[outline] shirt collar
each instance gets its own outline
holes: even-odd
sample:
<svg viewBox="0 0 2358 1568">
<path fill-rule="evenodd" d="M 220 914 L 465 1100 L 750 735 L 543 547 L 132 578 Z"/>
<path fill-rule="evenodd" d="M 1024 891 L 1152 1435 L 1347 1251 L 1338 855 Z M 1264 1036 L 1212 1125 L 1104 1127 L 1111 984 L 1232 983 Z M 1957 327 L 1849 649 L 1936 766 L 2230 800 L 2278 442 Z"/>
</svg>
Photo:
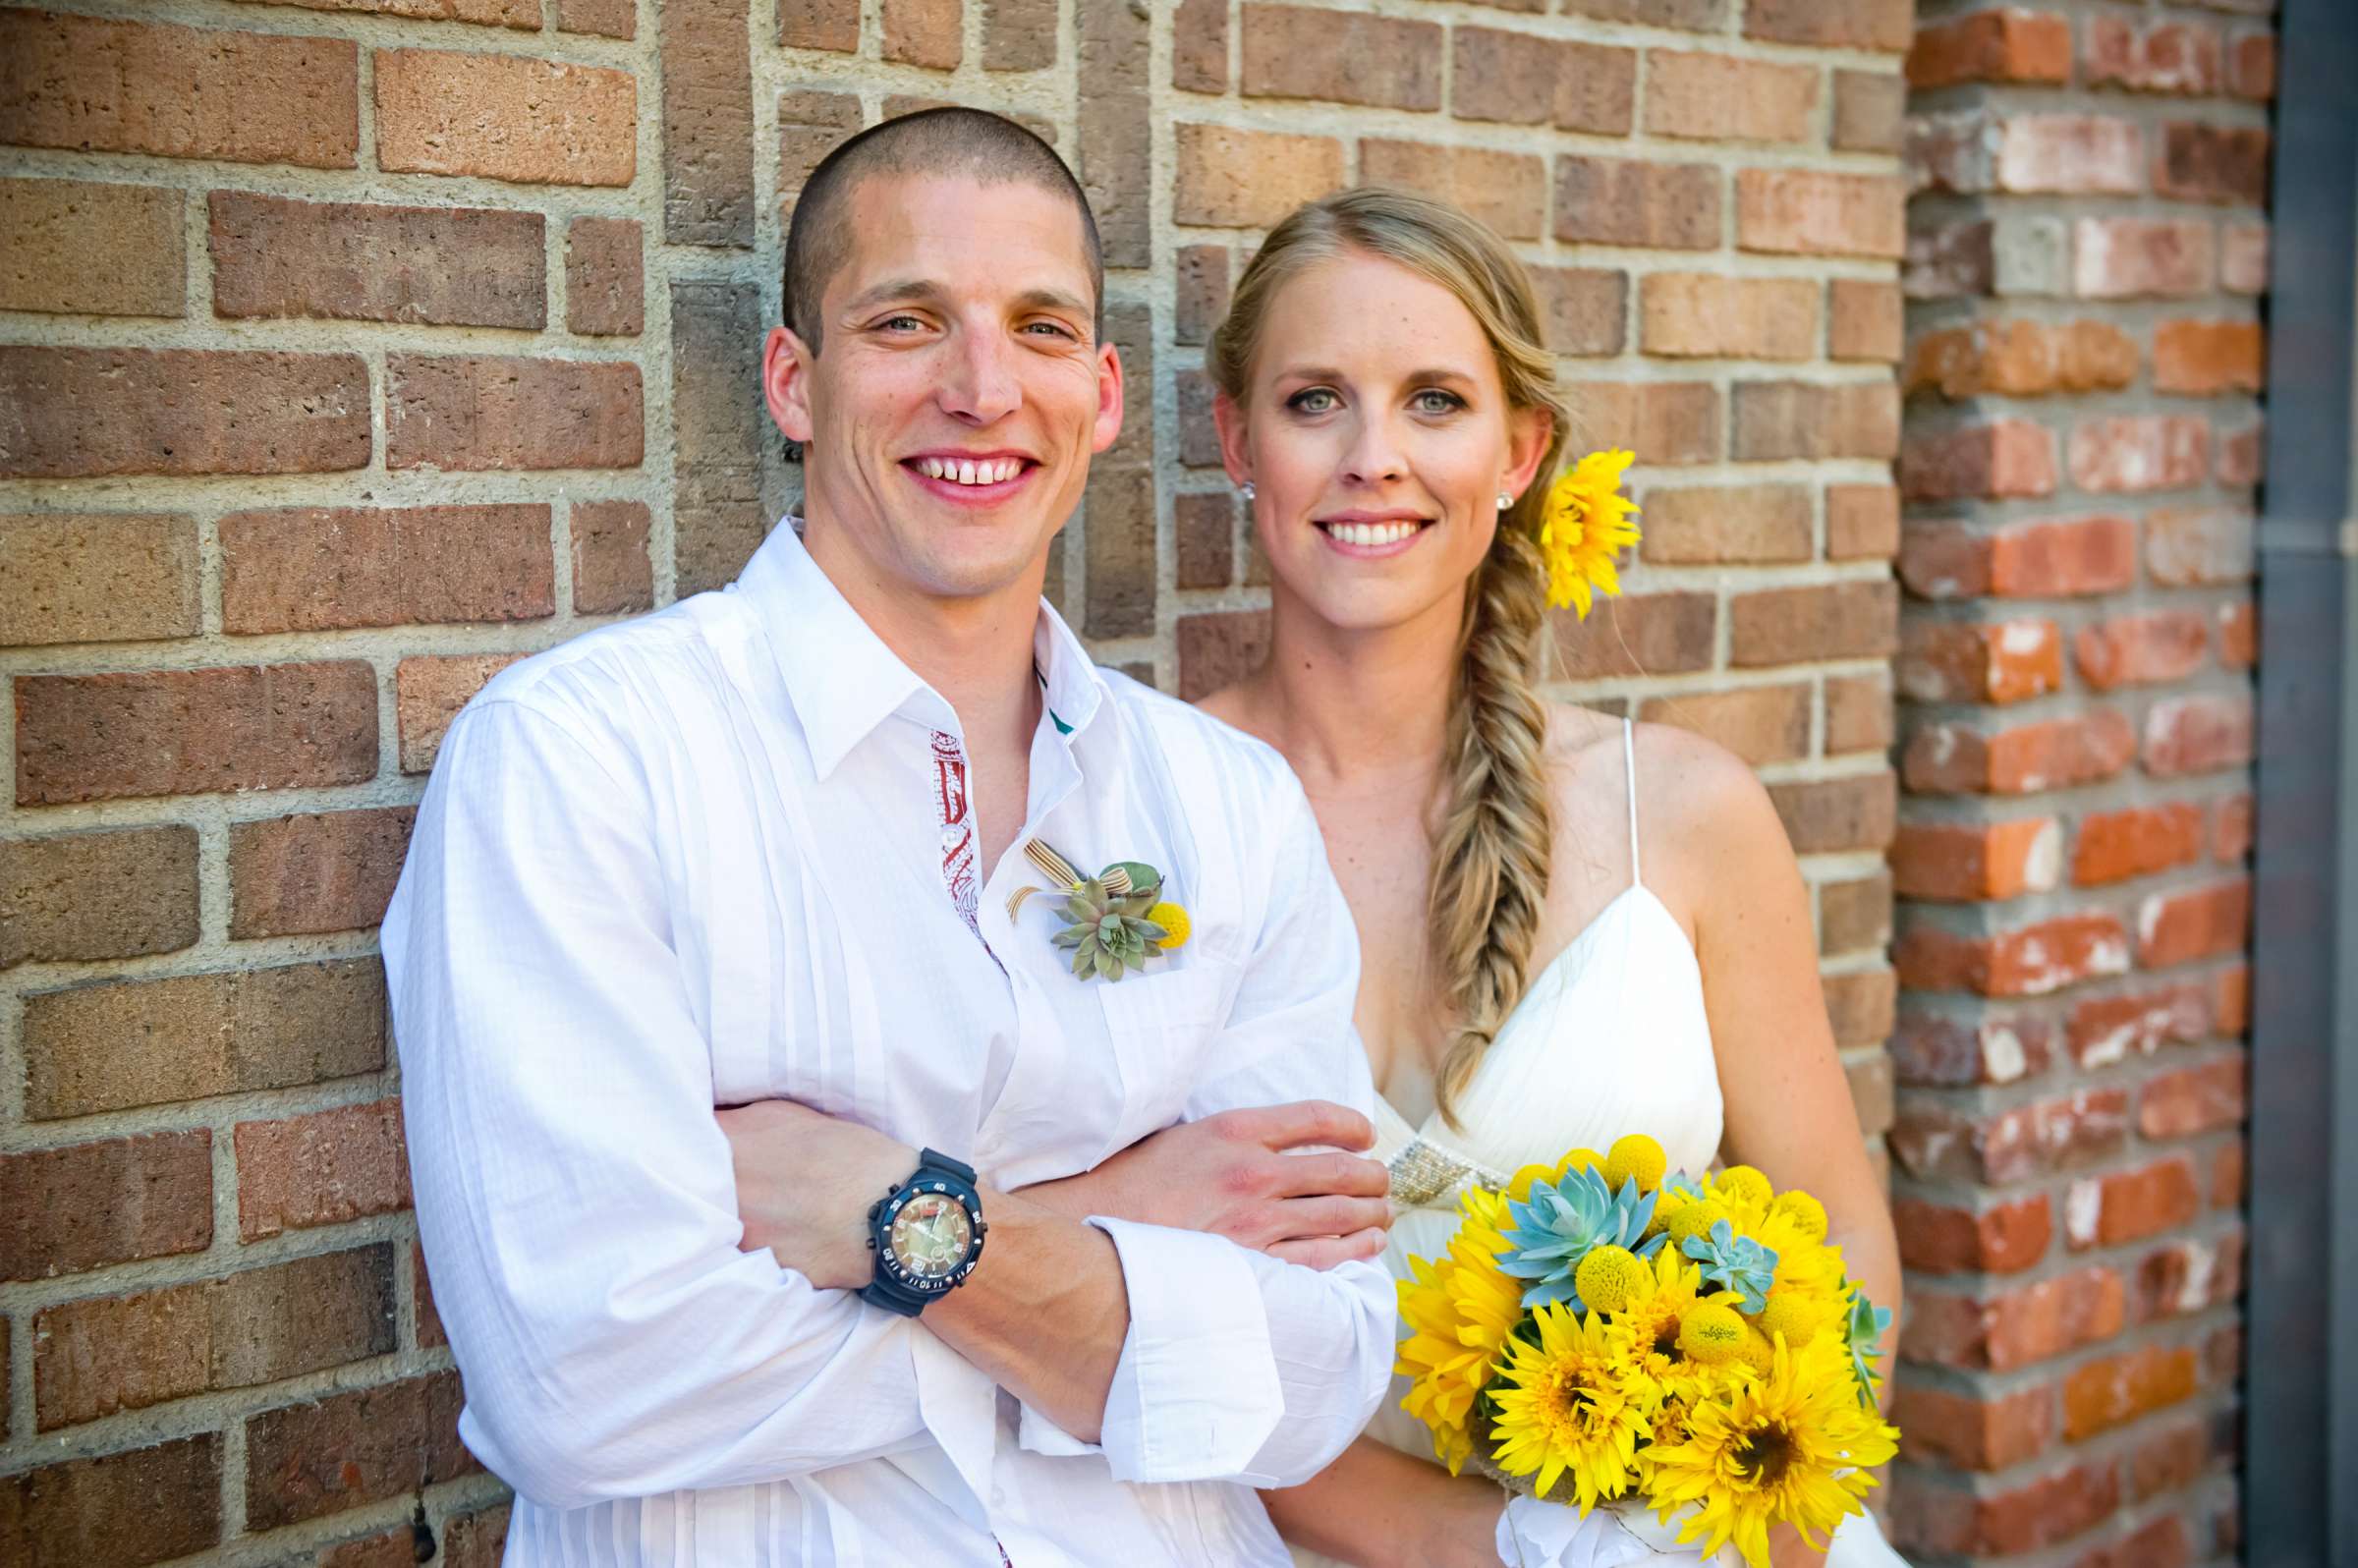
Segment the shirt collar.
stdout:
<svg viewBox="0 0 2358 1568">
<path fill-rule="evenodd" d="M 801 520 L 790 516 L 771 532 L 728 590 L 745 594 L 765 625 L 789 698 L 803 727 L 816 776 L 823 779 L 882 722 L 917 700 L 933 709 L 926 721 L 954 731 L 959 727 L 952 707 L 887 646 L 812 559 L 800 536 Z M 1107 689 L 1085 648 L 1053 607 L 1042 599 L 1034 641 L 1035 664 L 1044 688 L 1045 704 L 1060 736 L 1069 737 L 1086 728 L 1098 712 Z"/>
</svg>

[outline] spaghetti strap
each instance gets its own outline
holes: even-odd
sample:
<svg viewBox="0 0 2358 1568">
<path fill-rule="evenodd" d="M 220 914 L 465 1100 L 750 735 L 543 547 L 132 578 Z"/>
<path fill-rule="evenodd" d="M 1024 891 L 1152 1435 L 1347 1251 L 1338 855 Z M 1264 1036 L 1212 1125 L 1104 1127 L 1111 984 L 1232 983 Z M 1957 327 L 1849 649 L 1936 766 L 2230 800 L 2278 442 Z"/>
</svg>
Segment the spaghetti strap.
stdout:
<svg viewBox="0 0 2358 1568">
<path fill-rule="evenodd" d="M 1630 717 L 1624 717 L 1624 744 L 1633 886 L 1642 885 L 1638 832 L 1637 796 L 1635 786 L 1634 724 Z"/>
</svg>

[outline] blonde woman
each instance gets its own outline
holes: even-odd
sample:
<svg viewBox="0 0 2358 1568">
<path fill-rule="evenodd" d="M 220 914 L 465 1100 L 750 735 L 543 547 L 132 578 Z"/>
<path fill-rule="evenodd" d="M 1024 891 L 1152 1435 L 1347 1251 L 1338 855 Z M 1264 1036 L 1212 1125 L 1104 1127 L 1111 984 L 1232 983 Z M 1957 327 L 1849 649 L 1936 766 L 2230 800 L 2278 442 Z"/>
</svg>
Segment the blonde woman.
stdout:
<svg viewBox="0 0 2358 1568">
<path fill-rule="evenodd" d="M 1391 1166 L 1395 1217 L 1384 1258 L 1405 1278 L 1409 1256 L 1439 1257 L 1456 1225 L 1455 1191 L 1640 1130 L 1660 1140 L 1674 1166 L 1700 1170 L 1721 1152 L 1821 1198 L 1852 1270 L 1877 1302 L 1898 1307 L 1899 1273 L 1889 1212 L 1863 1148 L 1825 1010 L 1804 882 L 1767 793 L 1742 761 L 1698 736 L 1545 700 L 1537 690 L 1547 587 L 1536 536 L 1567 425 L 1528 276 L 1496 236 L 1452 207 L 1373 188 L 1310 203 L 1277 227 L 1245 271 L 1208 355 L 1226 469 L 1245 496 L 1272 571 L 1271 649 L 1262 668 L 1202 706 L 1283 753 L 1309 793 L 1363 946 L 1356 1022 L 1380 1091 L 1376 1156 Z M 1576 1529 L 1563 1509 L 1503 1499 L 1488 1481 L 1449 1477 L 1394 1390 L 1365 1437 L 1309 1485 L 1263 1494 L 1278 1528 L 1298 1549 L 1357 1564 L 1685 1562 L 1601 1515 Z M 1190 1205 L 1187 1146 L 1204 1135 L 1180 1129 L 1143 1144 L 1095 1175 L 1172 1223 L 1217 1226 Z M 1851 1520 L 1830 1550 L 1836 1566 L 1896 1562 L 1870 1520 Z M 1778 1544 L 1779 1567 L 1818 1559 L 1795 1538 Z M 1612 636 L 1608 618 L 1569 635 Z"/>
</svg>

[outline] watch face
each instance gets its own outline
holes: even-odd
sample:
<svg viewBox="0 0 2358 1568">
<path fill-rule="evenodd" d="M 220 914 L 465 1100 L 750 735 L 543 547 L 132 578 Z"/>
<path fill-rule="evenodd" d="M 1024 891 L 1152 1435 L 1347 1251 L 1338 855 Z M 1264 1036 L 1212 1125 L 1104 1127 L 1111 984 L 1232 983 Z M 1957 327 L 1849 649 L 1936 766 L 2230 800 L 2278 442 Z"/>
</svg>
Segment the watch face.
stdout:
<svg viewBox="0 0 2358 1568">
<path fill-rule="evenodd" d="M 955 1197 L 939 1194 L 921 1194 L 904 1204 L 893 1219 L 890 1232 L 891 1253 L 914 1283 L 922 1284 L 943 1280 L 967 1259 L 973 1237 L 973 1226 L 965 1207 Z"/>
</svg>

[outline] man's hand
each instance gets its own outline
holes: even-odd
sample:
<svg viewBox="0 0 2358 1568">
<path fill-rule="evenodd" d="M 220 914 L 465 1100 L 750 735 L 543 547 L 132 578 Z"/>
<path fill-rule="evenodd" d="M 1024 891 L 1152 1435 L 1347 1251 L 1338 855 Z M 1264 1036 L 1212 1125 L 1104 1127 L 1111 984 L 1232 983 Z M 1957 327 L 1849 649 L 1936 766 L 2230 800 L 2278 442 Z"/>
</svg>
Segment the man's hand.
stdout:
<svg viewBox="0 0 2358 1568">
<path fill-rule="evenodd" d="M 740 1250 L 769 1249 L 783 1266 L 798 1270 L 819 1288 L 858 1289 L 872 1279 L 872 1255 L 868 1246 L 867 1209 L 916 1169 L 920 1152 L 880 1133 L 787 1100 L 765 1100 L 714 1113 L 732 1150 L 740 1214 L 746 1228 Z"/>
<path fill-rule="evenodd" d="M 1322 1269 L 1380 1254 L 1389 1222 L 1388 1172 L 1381 1164 L 1346 1152 L 1288 1153 L 1289 1149 L 1324 1145 L 1335 1150 L 1371 1148 L 1376 1136 L 1366 1117 L 1341 1105 L 1315 1100 L 1220 1113 L 1152 1134 L 1085 1175 L 1026 1188 L 1023 1196 L 1073 1217 L 1095 1213 L 1214 1234 L 1285 1260 Z"/>
</svg>

